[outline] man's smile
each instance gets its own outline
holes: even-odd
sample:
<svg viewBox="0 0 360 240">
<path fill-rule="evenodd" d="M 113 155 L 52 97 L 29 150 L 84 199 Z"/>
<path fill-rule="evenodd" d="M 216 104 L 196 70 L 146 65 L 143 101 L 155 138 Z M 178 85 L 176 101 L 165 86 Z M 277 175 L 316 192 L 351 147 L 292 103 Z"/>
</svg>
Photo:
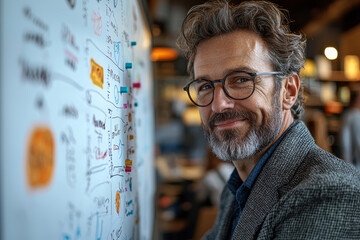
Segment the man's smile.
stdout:
<svg viewBox="0 0 360 240">
<path fill-rule="evenodd" d="M 248 119 L 242 118 L 238 118 L 240 119 L 233 119 L 222 121 L 216 122 L 214 125 L 215 128 L 220 129 L 225 129 L 237 127 L 243 126 L 246 123 L 244 122 Z"/>
</svg>

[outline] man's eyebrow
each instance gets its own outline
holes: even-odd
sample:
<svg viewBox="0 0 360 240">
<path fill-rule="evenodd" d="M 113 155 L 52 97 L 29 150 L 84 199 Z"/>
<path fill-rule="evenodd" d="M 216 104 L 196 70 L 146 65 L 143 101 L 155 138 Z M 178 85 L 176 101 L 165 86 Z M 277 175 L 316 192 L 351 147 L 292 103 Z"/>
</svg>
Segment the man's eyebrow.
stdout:
<svg viewBox="0 0 360 240">
<path fill-rule="evenodd" d="M 224 77 L 228 74 L 232 72 L 238 71 L 242 71 L 251 73 L 255 73 L 258 72 L 254 69 L 249 67 L 247 67 L 243 66 L 245 67 L 240 67 L 230 68 L 223 71 L 222 76 Z M 211 77 L 207 74 L 203 75 L 201 75 L 198 77 L 193 80 L 218 80 L 216 79 L 211 79 Z"/>
<path fill-rule="evenodd" d="M 208 75 L 203 75 L 201 76 L 193 79 L 196 80 L 210 80 L 210 76 Z"/>
</svg>

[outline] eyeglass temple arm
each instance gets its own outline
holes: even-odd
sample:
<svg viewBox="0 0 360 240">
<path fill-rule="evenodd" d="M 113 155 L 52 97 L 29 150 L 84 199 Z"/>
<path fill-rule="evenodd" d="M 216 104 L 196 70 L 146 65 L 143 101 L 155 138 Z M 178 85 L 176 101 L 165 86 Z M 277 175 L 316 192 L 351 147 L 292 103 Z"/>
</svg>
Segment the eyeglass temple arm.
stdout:
<svg viewBox="0 0 360 240">
<path fill-rule="evenodd" d="M 282 72 L 264 72 L 260 73 L 256 73 L 254 74 L 255 76 L 266 75 L 271 75 L 282 74 Z"/>
</svg>

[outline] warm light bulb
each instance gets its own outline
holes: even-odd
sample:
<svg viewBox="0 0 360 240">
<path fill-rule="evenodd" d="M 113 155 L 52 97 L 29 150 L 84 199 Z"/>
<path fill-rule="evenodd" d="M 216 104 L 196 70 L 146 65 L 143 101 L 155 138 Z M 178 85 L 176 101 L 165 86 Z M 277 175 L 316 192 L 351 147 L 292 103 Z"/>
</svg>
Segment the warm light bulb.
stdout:
<svg viewBox="0 0 360 240">
<path fill-rule="evenodd" d="M 355 80 L 359 79 L 360 72 L 359 67 L 359 57 L 355 55 L 346 55 L 344 59 L 344 71 L 346 78 L 353 80 Z"/>
<path fill-rule="evenodd" d="M 338 55 L 338 50 L 337 52 L 336 48 L 332 47 L 326 47 L 324 53 L 326 57 L 330 60 L 334 60 L 336 59 Z"/>
</svg>

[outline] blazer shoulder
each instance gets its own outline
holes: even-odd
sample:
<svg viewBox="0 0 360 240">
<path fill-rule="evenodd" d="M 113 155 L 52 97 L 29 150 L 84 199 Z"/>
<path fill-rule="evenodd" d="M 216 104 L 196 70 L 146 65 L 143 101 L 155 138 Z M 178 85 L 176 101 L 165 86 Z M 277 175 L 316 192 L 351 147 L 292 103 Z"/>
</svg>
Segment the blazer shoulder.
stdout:
<svg viewBox="0 0 360 240">
<path fill-rule="evenodd" d="M 329 202 L 335 202 L 339 200 L 348 198 L 349 200 L 356 199 L 356 202 L 360 203 L 360 173 L 356 168 L 331 154 L 317 147 L 316 151 L 311 150 L 297 170 L 291 181 L 287 185 L 287 189 L 281 197 L 279 202 L 286 202 L 292 199 L 314 199 L 321 200 L 322 198 L 333 199 Z M 302 204 L 301 201 L 296 200 L 293 204 Z"/>
<path fill-rule="evenodd" d="M 340 187 L 350 185 L 356 186 L 360 187 L 360 172 L 352 165 L 340 159 L 328 152 L 314 145 L 308 152 L 295 171 L 290 181 L 286 184 L 285 189 L 286 187 L 285 193 L 292 189 L 311 187 L 325 188 L 330 187 L 338 186 Z"/>
<path fill-rule="evenodd" d="M 358 227 L 360 224 L 360 182 L 357 176 L 348 175 L 334 172 L 327 174 L 315 174 L 301 183 L 282 197 L 276 205 L 274 206 L 266 217 L 259 234 L 259 239 L 288 239 L 290 235 L 292 239 L 316 239 L 320 237 L 324 239 L 360 239 L 360 230 Z"/>
</svg>

